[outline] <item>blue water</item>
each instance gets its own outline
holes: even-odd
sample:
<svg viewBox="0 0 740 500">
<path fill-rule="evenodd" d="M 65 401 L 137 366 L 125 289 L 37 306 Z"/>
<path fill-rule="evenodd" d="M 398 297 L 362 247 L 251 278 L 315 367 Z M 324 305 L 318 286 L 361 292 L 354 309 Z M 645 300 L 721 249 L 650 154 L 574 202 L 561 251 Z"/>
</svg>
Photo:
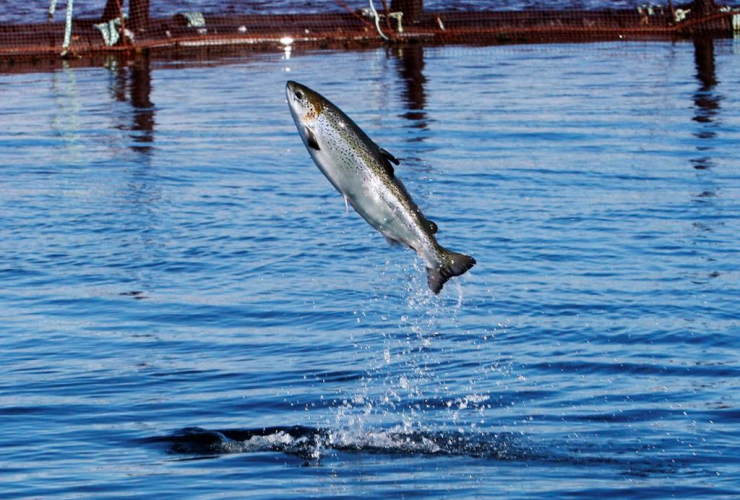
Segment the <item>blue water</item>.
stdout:
<svg viewBox="0 0 740 500">
<path fill-rule="evenodd" d="M 357 52 L 270 53 L 197 63 L 109 59 L 105 66 L 0 75 L 0 447 L 0 496 L 4 499 L 213 498 L 688 498 L 727 499 L 740 497 L 740 312 L 740 161 L 740 63 L 736 41 L 717 42 L 382 49 Z M 474 256 L 479 265 L 432 297 L 427 288 L 422 263 L 408 250 L 392 248 L 355 213 L 346 214 L 343 201 L 312 163 L 290 117 L 283 90 L 286 79 L 301 81 L 327 95 L 403 163 L 395 169 L 428 217 L 439 225 L 439 243 Z"/>
</svg>

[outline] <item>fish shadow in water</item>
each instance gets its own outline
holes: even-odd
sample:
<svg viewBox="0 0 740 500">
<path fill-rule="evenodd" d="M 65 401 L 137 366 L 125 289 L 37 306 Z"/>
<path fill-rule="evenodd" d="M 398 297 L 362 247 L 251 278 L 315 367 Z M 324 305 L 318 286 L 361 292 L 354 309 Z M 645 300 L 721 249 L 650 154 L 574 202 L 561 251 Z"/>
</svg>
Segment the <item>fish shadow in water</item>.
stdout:
<svg viewBox="0 0 740 500">
<path fill-rule="evenodd" d="M 551 445 L 538 447 L 525 437 L 512 433 L 498 433 L 433 431 L 401 432 L 386 430 L 366 431 L 360 435 L 304 426 L 278 426 L 255 429 L 236 429 L 210 430 L 197 427 L 189 427 L 178 430 L 169 435 L 151 437 L 141 440 L 145 444 L 164 445 L 167 454 L 181 455 L 188 460 L 215 458 L 225 454 L 267 452 L 284 453 L 304 460 L 303 465 L 319 465 L 327 452 L 397 456 L 464 457 L 495 461 L 516 461 L 547 466 L 587 466 L 617 468 L 624 476 L 638 477 L 673 474 L 686 465 L 675 459 L 654 460 L 649 457 L 635 458 L 631 456 L 601 456 L 596 449 L 591 453 L 583 449 L 564 450 L 565 446 Z"/>
</svg>

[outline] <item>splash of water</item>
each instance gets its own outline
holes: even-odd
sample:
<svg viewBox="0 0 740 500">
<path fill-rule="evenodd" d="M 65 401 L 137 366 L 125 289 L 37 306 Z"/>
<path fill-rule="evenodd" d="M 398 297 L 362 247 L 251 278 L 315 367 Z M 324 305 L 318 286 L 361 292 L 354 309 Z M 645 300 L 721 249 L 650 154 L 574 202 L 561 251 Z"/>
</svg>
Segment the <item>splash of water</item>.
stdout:
<svg viewBox="0 0 740 500">
<path fill-rule="evenodd" d="M 455 342 L 466 342 L 462 340 L 451 341 L 446 332 L 454 330 L 456 339 L 460 337 L 456 327 L 457 315 L 464 305 L 463 289 L 459 282 L 455 282 L 447 296 L 435 296 L 429 293 L 424 277 L 426 272 L 421 261 L 415 260 L 412 269 L 397 269 L 409 277 L 405 290 L 405 300 L 396 302 L 395 309 L 382 312 L 382 320 L 396 325 L 393 329 L 382 332 L 382 343 L 369 341 L 362 344 L 373 346 L 374 356 L 359 387 L 352 387 L 330 411 L 325 420 L 326 427 L 332 430 L 332 445 L 347 443 L 369 443 L 375 440 L 382 441 L 390 436 L 428 435 L 439 429 L 453 429 L 457 432 L 479 432 L 491 397 L 475 388 L 481 373 L 466 377 L 470 381 L 463 394 L 450 394 L 450 387 L 459 387 L 459 381 L 442 370 L 456 361 Z M 377 339 L 377 332 L 367 330 L 360 335 Z"/>
<path fill-rule="evenodd" d="M 514 436 L 507 434 L 481 434 L 474 436 L 457 432 L 406 432 L 398 428 L 370 431 L 357 435 L 345 431 L 296 426 L 259 429 L 243 429 L 209 430 L 196 427 L 185 428 L 171 435 L 146 439 L 147 443 L 165 443 L 169 445 L 168 452 L 174 454 L 218 455 L 240 453 L 279 452 L 300 457 L 308 461 L 319 461 L 327 450 L 356 453 L 379 453 L 393 455 L 422 455 L 467 456 L 500 460 L 522 460 L 531 458 L 531 452 L 519 447 Z"/>
</svg>

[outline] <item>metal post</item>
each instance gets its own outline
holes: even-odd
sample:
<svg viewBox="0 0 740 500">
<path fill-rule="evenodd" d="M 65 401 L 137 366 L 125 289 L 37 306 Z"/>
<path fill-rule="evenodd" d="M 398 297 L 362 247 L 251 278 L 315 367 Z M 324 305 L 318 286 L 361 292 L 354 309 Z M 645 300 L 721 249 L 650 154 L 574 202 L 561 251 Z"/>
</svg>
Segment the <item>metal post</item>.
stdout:
<svg viewBox="0 0 740 500">
<path fill-rule="evenodd" d="M 127 23 L 131 30 L 141 32 L 147 29 L 149 22 L 150 0 L 129 0 L 129 21 Z M 123 4 L 123 0 L 107 0 L 107 2 L 101 20 L 105 22 L 121 17 L 120 5 Z"/>
<path fill-rule="evenodd" d="M 420 22 L 423 12 L 423 0 L 392 0 L 391 5 L 391 10 L 394 12 L 403 12 L 403 22 L 411 24 Z"/>
<path fill-rule="evenodd" d="M 713 14 L 717 12 L 718 8 L 714 1 L 715 0 L 694 0 L 692 9 L 694 13 L 703 16 Z"/>
<path fill-rule="evenodd" d="M 141 32 L 147 29 L 149 22 L 149 18 L 150 0 L 129 0 L 129 11 L 130 25 L 133 32 Z"/>
<path fill-rule="evenodd" d="M 100 21 L 107 22 L 118 18 L 121 16 L 120 5 L 122 3 L 117 0 L 107 0 L 105 8 L 102 16 Z"/>
</svg>

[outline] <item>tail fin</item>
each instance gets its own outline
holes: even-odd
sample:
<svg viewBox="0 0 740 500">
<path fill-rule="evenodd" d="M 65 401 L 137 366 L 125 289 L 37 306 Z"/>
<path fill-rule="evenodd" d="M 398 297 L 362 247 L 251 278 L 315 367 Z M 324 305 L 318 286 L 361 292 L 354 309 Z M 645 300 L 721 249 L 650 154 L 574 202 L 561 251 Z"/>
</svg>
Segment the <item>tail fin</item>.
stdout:
<svg viewBox="0 0 740 500">
<path fill-rule="evenodd" d="M 462 275 L 476 264 L 475 259 L 465 254 L 452 252 L 445 249 L 441 249 L 441 263 L 439 268 L 427 268 L 428 278 L 428 283 L 430 288 L 434 294 L 438 294 L 449 279 L 454 276 Z"/>
</svg>

